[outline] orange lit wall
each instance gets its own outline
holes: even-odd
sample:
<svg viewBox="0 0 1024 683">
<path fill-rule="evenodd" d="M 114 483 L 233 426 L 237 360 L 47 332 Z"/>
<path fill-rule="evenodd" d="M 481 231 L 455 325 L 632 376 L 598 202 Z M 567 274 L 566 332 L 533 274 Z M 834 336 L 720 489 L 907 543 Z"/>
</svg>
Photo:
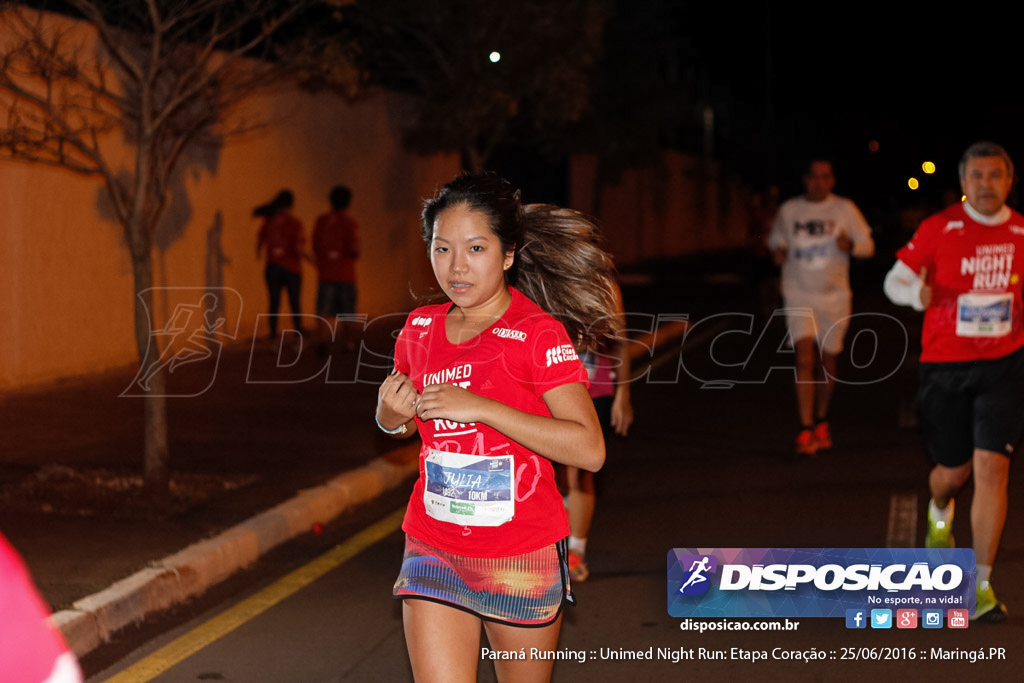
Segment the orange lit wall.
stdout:
<svg viewBox="0 0 1024 683">
<path fill-rule="evenodd" d="M 327 194 L 334 184 L 346 184 L 354 191 L 351 212 L 361 227 L 362 256 L 358 269 L 359 310 L 371 316 L 411 309 L 410 286 L 420 291 L 432 281 L 417 222 L 422 200 L 458 172 L 457 157 L 418 158 L 404 151 L 399 144 L 399 126 L 405 114 L 401 98 L 378 93 L 353 106 L 338 97 L 292 91 L 253 99 L 242 114 L 268 123 L 259 132 L 226 140 L 222 147 L 189 160 L 153 253 L 154 281 L 159 288 L 153 325 L 162 325 L 165 314 L 180 301 L 194 300 L 197 289 L 228 288 L 238 295 L 226 298 L 228 318 L 239 321 L 239 342 L 267 332 L 257 328 L 257 316 L 268 311 L 262 262 L 256 259 L 255 242 L 259 221 L 251 216 L 252 209 L 286 187 L 295 192 L 295 213 L 303 223 L 308 237 L 317 214 L 328 210 Z M 103 217 L 104 187 L 99 178 L 80 176 L 64 170 L 6 160 L 0 161 L 0 321 L 0 391 L 139 363 L 132 326 L 134 288 L 130 260 L 118 225 Z M 314 313 L 316 270 L 306 263 L 303 284 L 303 311 Z"/>
<path fill-rule="evenodd" d="M 238 119 L 265 124 L 254 133 L 226 139 L 218 149 L 195 150 L 184 160 L 153 254 L 154 284 L 158 287 L 151 326 L 155 330 L 180 303 L 196 302 L 196 291 L 224 290 L 225 317 L 238 322 L 236 338 L 239 344 L 268 333 L 258 318 L 268 310 L 262 262 L 256 258 L 255 243 L 259 222 L 250 212 L 285 187 L 295 194 L 295 211 L 309 235 L 316 216 L 328 209 L 327 195 L 333 184 L 346 184 L 354 191 L 351 212 L 361 227 L 361 258 L 358 270 L 359 312 L 372 316 L 409 311 L 413 304 L 410 291 L 423 292 L 434 284 L 418 228 L 421 201 L 458 172 L 458 156 L 417 157 L 400 146 L 402 123 L 409 118 L 408 103 L 400 97 L 377 91 L 354 105 L 336 96 L 291 90 L 251 99 L 235 115 Z M 0 391 L 139 364 L 133 330 L 134 282 L 121 227 L 109 218 L 102 180 L 59 169 L 0 159 Z M 743 189 L 720 178 L 717 171 L 681 154 L 667 154 L 660 168 L 627 172 L 617 185 L 598 188 L 596 161 L 591 157 L 577 157 L 571 166 L 572 206 L 600 217 L 609 247 L 621 265 L 646 258 L 739 244 L 744 240 L 746 199 Z M 305 264 L 302 311 L 314 313 L 316 270 Z M 131 153 L 116 140 L 113 155 L 126 167 Z"/>
</svg>

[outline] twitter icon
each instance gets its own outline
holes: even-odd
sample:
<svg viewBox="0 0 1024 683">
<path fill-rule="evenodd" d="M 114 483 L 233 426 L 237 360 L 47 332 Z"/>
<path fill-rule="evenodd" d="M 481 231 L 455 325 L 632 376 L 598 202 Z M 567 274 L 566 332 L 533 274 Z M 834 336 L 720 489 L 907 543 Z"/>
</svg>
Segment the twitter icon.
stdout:
<svg viewBox="0 0 1024 683">
<path fill-rule="evenodd" d="M 871 627 L 877 629 L 888 629 L 892 628 L 892 613 L 890 609 L 871 609 Z"/>
</svg>

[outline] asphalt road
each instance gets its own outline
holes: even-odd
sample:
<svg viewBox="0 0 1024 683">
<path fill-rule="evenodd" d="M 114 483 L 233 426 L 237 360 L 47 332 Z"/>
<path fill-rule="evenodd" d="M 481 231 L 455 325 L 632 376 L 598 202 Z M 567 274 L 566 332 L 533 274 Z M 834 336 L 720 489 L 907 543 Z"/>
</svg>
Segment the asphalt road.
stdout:
<svg viewBox="0 0 1024 683">
<path fill-rule="evenodd" d="M 912 679 L 1018 680 L 1024 647 L 1024 515 L 1015 504 L 1024 494 L 1021 476 L 1011 476 L 1009 517 L 992 581 L 1009 608 L 1011 617 L 1001 626 L 973 625 L 963 630 L 851 630 L 837 618 L 801 618 L 795 631 L 682 631 L 683 619 L 670 617 L 666 608 L 666 558 L 670 548 L 795 548 L 916 546 L 923 542 L 927 469 L 907 403 L 913 391 L 914 324 L 888 308 L 873 289 L 859 297 L 850 353 L 843 360 L 833 406 L 834 449 L 809 459 L 792 455 L 795 413 L 791 352 L 781 346 L 780 320 L 756 314 L 745 282 L 697 305 L 662 291 L 646 298 L 647 311 L 688 314 L 694 327 L 681 344 L 642 364 L 633 395 L 637 418 L 629 436 L 610 441 L 608 462 L 598 477 L 598 508 L 588 547 L 590 580 L 574 586 L 580 603 L 565 614 L 555 681 L 662 681 L 684 676 L 696 679 L 820 680 L 884 675 Z M 245 681 L 249 683 L 316 681 L 412 681 L 405 650 L 399 605 L 389 595 L 403 549 L 395 513 L 403 504 L 400 494 L 380 502 L 361 519 L 348 519 L 276 551 L 227 596 L 193 619 L 163 631 L 91 677 L 89 681 Z M 969 490 L 960 499 L 953 531 L 963 544 L 969 537 Z M 481 681 L 494 680 L 491 662 L 481 661 Z M 876 273 L 862 273 L 861 277 L 871 286 Z M 987 659 L 970 661 L 980 650 Z"/>
</svg>

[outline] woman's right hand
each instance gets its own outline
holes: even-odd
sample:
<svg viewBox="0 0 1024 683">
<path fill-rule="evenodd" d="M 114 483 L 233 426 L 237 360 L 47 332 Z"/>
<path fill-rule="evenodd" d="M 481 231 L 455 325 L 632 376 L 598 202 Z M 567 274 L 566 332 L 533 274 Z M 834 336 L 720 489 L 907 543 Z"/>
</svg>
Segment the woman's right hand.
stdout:
<svg viewBox="0 0 1024 683">
<path fill-rule="evenodd" d="M 387 429 L 396 429 L 400 426 L 407 423 L 415 417 L 417 403 L 419 395 L 410 379 L 404 374 L 395 371 L 387 377 L 379 388 L 377 410 L 376 414 L 378 422 Z"/>
</svg>

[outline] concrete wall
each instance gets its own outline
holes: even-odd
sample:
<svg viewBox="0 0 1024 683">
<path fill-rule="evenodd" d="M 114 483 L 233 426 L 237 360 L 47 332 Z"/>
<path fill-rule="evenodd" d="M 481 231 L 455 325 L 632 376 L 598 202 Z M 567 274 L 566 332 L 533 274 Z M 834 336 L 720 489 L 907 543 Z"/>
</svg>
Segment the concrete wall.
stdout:
<svg viewBox="0 0 1024 683">
<path fill-rule="evenodd" d="M 406 110 L 400 97 L 378 93 L 353 106 L 335 95 L 279 92 L 249 101 L 239 115 L 268 124 L 251 134 L 226 139 L 218 149 L 199 150 L 189 157 L 174 189 L 172 205 L 158 235 L 153 255 L 157 292 L 154 330 L 179 303 L 196 303 L 196 291 L 225 288 L 224 312 L 238 341 L 267 333 L 257 327 L 258 316 L 268 309 L 261 262 L 256 258 L 255 240 L 260 221 L 251 217 L 251 209 L 287 186 L 296 194 L 295 212 L 309 234 L 316 216 L 328 209 L 327 195 L 333 184 L 344 183 L 354 191 L 351 212 L 361 226 L 362 255 L 358 270 L 359 310 L 372 316 L 411 309 L 410 287 L 422 291 L 433 281 L 417 225 L 422 200 L 459 171 L 456 156 L 418 158 L 401 149 L 398 132 Z M 108 218 L 102 180 L 59 169 L 0 159 L 0 325 L 0 391 L 138 363 L 132 324 L 134 292 L 130 260 L 119 225 Z M 303 311 L 313 313 L 316 271 L 306 264 L 303 285 Z"/>
<path fill-rule="evenodd" d="M 459 170 L 456 155 L 419 158 L 401 149 L 399 133 L 408 110 L 403 98 L 380 92 L 353 106 L 337 96 L 292 91 L 265 95 L 246 102 L 232 119 L 265 124 L 253 133 L 225 139 L 218 147 L 191 150 L 172 188 L 171 205 L 157 235 L 153 255 L 156 292 L 150 329 L 159 330 L 181 305 L 194 307 L 204 291 L 218 291 L 229 335 L 241 343 L 266 333 L 267 297 L 254 245 L 259 223 L 250 213 L 286 186 L 296 194 L 295 212 L 310 233 L 316 215 L 328 209 L 327 193 L 335 183 L 353 188 L 352 213 L 361 226 L 362 255 L 358 271 L 359 311 L 371 316 L 408 311 L 414 304 L 409 291 L 424 292 L 434 285 L 417 225 L 421 202 Z M 0 391 L 139 363 L 133 332 L 134 287 L 131 264 L 120 227 L 111 219 L 102 179 L 59 169 L 0 159 Z M 742 187 L 726 178 L 714 166 L 680 154 L 667 153 L 660 167 L 629 171 L 613 186 L 600 183 L 596 159 L 578 156 L 571 165 L 571 205 L 601 219 L 608 247 L 620 264 L 740 244 L 745 240 L 747 197 Z M 317 274 L 307 263 L 304 274 L 302 311 L 313 313 Z M 112 137 L 110 157 L 127 166 L 130 150 Z"/>
<path fill-rule="evenodd" d="M 658 166 L 625 171 L 616 183 L 602 184 L 596 157 L 583 155 L 574 157 L 571 166 L 571 206 L 600 220 L 607 248 L 621 265 L 662 257 L 676 256 L 697 251 L 739 246 L 746 243 L 750 201 L 749 192 L 736 178 L 725 175 L 716 164 L 709 165 L 697 158 L 674 152 L 666 152 Z"/>
</svg>

